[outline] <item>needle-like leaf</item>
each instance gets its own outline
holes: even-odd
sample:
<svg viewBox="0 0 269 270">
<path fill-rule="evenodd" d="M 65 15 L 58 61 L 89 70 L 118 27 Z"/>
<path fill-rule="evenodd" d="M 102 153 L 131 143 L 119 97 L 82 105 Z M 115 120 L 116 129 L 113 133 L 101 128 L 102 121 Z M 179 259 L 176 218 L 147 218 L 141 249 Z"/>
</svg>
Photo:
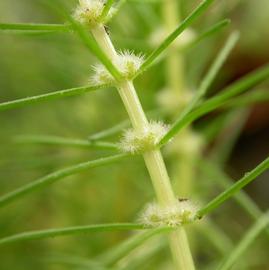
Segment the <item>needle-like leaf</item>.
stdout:
<svg viewBox="0 0 269 270">
<path fill-rule="evenodd" d="M 225 19 L 213 25 L 203 32 L 193 39 L 195 40 L 193 40 L 185 45 L 181 48 L 180 47 L 180 52 L 184 52 L 192 48 L 202 41 L 215 34 L 222 30 L 225 27 L 230 24 L 231 21 L 229 19 Z"/>
<path fill-rule="evenodd" d="M 185 115 L 174 123 L 168 133 L 164 136 L 160 142 L 160 145 L 164 145 L 166 143 L 178 133 L 181 129 L 194 121 L 200 117 L 224 105 L 234 97 L 250 89 L 255 86 L 269 77 L 269 65 L 265 65 L 257 70 L 246 75 L 246 76 L 232 84 L 226 88 L 219 94 L 212 98 L 206 101 L 192 111 Z"/>
<path fill-rule="evenodd" d="M 228 56 L 234 47 L 239 38 L 239 36 L 238 32 L 233 32 L 228 39 L 225 45 L 224 46 L 221 50 L 216 59 L 213 63 L 205 77 L 202 81 L 198 89 L 196 94 L 192 100 L 186 107 L 180 115 L 168 133 L 164 136 L 160 142 L 160 145 L 165 143 L 169 140 L 170 134 L 178 125 L 196 106 L 206 94 L 213 82 L 218 73 L 226 60 Z"/>
<path fill-rule="evenodd" d="M 118 70 L 103 51 L 95 40 L 90 34 L 89 36 L 89 30 L 74 19 L 61 0 L 53 0 L 55 1 L 50 0 L 48 1 L 42 0 L 44 4 L 48 6 L 54 10 L 56 12 L 63 17 L 71 24 L 72 28 L 78 35 L 85 45 L 90 51 L 94 55 L 99 59 L 99 60 L 107 69 L 116 80 L 120 80 L 122 78 L 121 74 Z"/>
<path fill-rule="evenodd" d="M 211 201 L 197 212 L 197 217 L 200 218 L 207 214 L 211 212 L 218 207 L 224 202 L 234 195 L 235 193 L 239 191 L 247 185 L 254 180 L 261 174 L 269 168 L 269 157 L 268 157 L 255 168 L 250 172 L 245 174 L 244 177 L 239 180 Z"/>
<path fill-rule="evenodd" d="M 255 240 L 258 236 L 269 224 L 269 211 L 259 218 L 259 219 L 250 229 L 244 236 L 243 238 L 238 244 L 223 261 L 219 267 L 216 269 L 221 270 L 228 270 L 232 268 L 234 264 L 238 261 L 240 257 Z"/>
<path fill-rule="evenodd" d="M 57 91 L 49 93 L 36 96 L 28 97 L 16 100 L 0 103 L 0 111 L 3 111 L 12 109 L 41 102 L 46 101 L 59 99 L 65 97 L 79 95 L 92 91 L 95 91 L 105 87 L 108 87 L 108 85 L 98 85 L 96 86 L 86 86 L 68 89 L 62 90 Z"/>
<path fill-rule="evenodd" d="M 0 197 L 0 208 L 30 193 L 45 187 L 59 180 L 68 176 L 76 174 L 89 169 L 106 165 L 119 161 L 127 157 L 127 154 L 121 154 L 98 159 L 96 160 L 80 163 L 52 173 L 48 175 L 38 179 L 15 190 Z"/>
<path fill-rule="evenodd" d="M 107 0 L 105 4 L 105 6 L 102 13 L 100 18 L 98 19 L 101 21 L 106 18 L 115 1 L 116 0 Z"/>
<path fill-rule="evenodd" d="M 104 232 L 116 231 L 133 230 L 144 230 L 145 228 L 142 224 L 122 223 L 113 223 L 111 224 L 101 224 L 82 226 L 69 227 L 65 228 L 53 229 L 33 231 L 25 232 L 17 234 L 0 239 L 0 245 L 9 244 L 17 242 L 33 240 L 38 239 L 48 238 L 61 236 L 72 235 L 76 235 L 89 233 Z"/>
<path fill-rule="evenodd" d="M 144 232 L 126 240 L 122 244 L 117 247 L 112 249 L 108 252 L 104 254 L 100 257 L 100 262 L 101 260 L 103 264 L 107 266 L 111 266 L 115 264 L 118 261 L 123 258 L 127 255 L 137 247 L 143 244 L 145 241 L 158 234 L 170 231 L 172 230 L 172 228 L 166 227 L 160 227 L 162 228 L 157 228 Z"/>
<path fill-rule="evenodd" d="M 152 52 L 147 58 L 141 67 L 137 74 L 137 75 L 141 73 L 147 69 L 159 56 L 184 30 L 193 23 L 194 20 L 198 18 L 201 14 L 207 10 L 207 8 L 216 0 L 205 0 L 200 3 L 200 4 L 178 27 L 161 43 L 159 47 Z"/>
<path fill-rule="evenodd" d="M 78 139 L 73 139 L 65 138 L 57 136 L 41 135 L 20 135 L 15 137 L 14 138 L 14 142 L 24 144 L 40 144 L 49 145 L 66 146 L 83 148 L 87 149 L 91 148 L 96 149 L 103 149 L 118 150 L 118 146 L 116 144 L 108 142 L 98 141 L 93 141 Z"/>
</svg>

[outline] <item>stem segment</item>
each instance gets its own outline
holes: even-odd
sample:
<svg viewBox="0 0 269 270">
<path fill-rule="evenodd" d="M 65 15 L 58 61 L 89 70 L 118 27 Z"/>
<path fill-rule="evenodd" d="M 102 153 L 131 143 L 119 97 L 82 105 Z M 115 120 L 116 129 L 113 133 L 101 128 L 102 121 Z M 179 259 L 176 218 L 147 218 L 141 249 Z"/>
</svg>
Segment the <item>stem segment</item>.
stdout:
<svg viewBox="0 0 269 270">
<path fill-rule="evenodd" d="M 170 181 L 162 155 L 159 149 L 145 152 L 143 156 L 153 184 L 159 203 L 163 206 L 172 206 L 177 203 L 174 193 L 171 186 Z M 117 88 L 135 130 L 139 131 L 144 129 L 148 126 L 148 121 L 136 92 L 132 81 L 124 80 L 118 83 Z M 181 227 L 170 234 L 170 244 L 176 265 L 176 269 L 187 270 L 193 270 L 194 266 L 187 239 L 184 229 Z M 91 30 L 94 37 L 99 45 L 110 59 L 112 61 L 116 62 L 118 56 L 112 43 L 103 26 L 99 25 Z"/>
</svg>

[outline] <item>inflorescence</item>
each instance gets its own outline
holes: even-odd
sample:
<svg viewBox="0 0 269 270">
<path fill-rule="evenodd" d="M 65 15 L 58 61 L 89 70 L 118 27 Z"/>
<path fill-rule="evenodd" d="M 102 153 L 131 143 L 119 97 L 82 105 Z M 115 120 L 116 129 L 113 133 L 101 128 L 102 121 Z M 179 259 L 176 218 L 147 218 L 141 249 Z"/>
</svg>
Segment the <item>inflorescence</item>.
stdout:
<svg viewBox="0 0 269 270">
<path fill-rule="evenodd" d="M 125 152 L 133 154 L 137 154 L 152 150 L 157 146 L 161 138 L 166 134 L 168 130 L 168 126 L 162 123 L 163 122 L 159 122 L 151 121 L 145 128 L 141 130 L 137 130 L 131 129 L 126 130 L 120 143 L 119 146 L 122 151 Z"/>
<path fill-rule="evenodd" d="M 74 12 L 73 16 L 75 20 L 84 25 L 88 26 L 93 27 L 98 24 L 106 22 L 108 19 L 112 17 L 115 10 L 113 7 L 110 9 L 106 17 L 102 19 L 102 14 L 105 7 L 105 2 L 107 1 L 101 0 L 79 0 L 79 4 Z"/>
<path fill-rule="evenodd" d="M 128 51 L 123 51 L 119 53 L 118 52 L 117 58 L 114 62 L 114 65 L 117 67 L 121 74 L 124 79 L 130 80 L 133 78 L 140 68 L 144 61 L 144 59 L 143 55 L 136 55 L 132 52 Z M 104 65 L 99 64 L 93 67 L 94 73 L 92 77 L 91 78 L 91 82 L 94 84 L 115 84 L 116 82 L 112 75 L 111 75 Z"/>
<path fill-rule="evenodd" d="M 174 206 L 170 207 L 162 207 L 155 203 L 148 204 L 140 217 L 139 221 L 146 226 L 153 227 L 159 227 L 163 226 L 176 227 L 180 226 L 184 224 L 192 223 L 195 219 L 197 210 L 197 206 L 185 198 L 183 201 L 179 200 Z"/>
</svg>

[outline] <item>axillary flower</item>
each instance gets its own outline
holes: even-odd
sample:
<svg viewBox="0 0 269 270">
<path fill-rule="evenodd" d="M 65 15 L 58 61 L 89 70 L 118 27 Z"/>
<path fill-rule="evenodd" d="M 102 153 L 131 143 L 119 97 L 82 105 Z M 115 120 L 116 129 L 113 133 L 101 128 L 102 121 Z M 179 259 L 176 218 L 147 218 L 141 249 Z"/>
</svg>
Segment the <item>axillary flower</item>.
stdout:
<svg viewBox="0 0 269 270">
<path fill-rule="evenodd" d="M 76 9 L 73 15 L 74 19 L 78 21 L 79 23 L 93 27 L 99 23 L 103 23 L 109 19 L 113 14 L 115 10 L 114 8 L 111 8 L 108 13 L 106 17 L 101 20 L 101 16 L 105 7 L 105 5 L 106 1 L 102 0 L 79 0 L 79 4 Z"/>
<path fill-rule="evenodd" d="M 154 227 L 167 226 L 172 227 L 176 227 L 193 222 L 195 219 L 196 212 L 197 210 L 197 206 L 187 199 L 183 201 L 179 201 L 175 205 L 166 207 L 162 207 L 155 203 L 148 204 L 142 213 L 140 218 L 140 222 L 144 224 L 145 226 Z"/>
<path fill-rule="evenodd" d="M 161 138 L 165 135 L 168 130 L 168 126 L 160 122 L 151 121 L 144 129 L 140 130 L 129 129 L 125 132 L 121 141 L 119 145 L 120 149 L 124 152 L 132 153 L 133 154 L 137 154 L 142 153 L 146 151 L 149 151 L 155 148 L 159 142 Z"/>
<path fill-rule="evenodd" d="M 123 51 L 118 53 L 117 58 L 118 59 L 114 60 L 114 64 L 118 69 L 122 75 L 122 77 L 128 80 L 131 80 L 135 75 L 143 63 L 144 59 L 143 55 L 135 55 L 133 52 L 129 51 Z M 91 82 L 94 84 L 115 84 L 116 82 L 115 80 L 106 68 L 106 67 L 100 64 L 97 65 L 93 67 L 94 73 L 92 77 L 91 78 Z"/>
</svg>

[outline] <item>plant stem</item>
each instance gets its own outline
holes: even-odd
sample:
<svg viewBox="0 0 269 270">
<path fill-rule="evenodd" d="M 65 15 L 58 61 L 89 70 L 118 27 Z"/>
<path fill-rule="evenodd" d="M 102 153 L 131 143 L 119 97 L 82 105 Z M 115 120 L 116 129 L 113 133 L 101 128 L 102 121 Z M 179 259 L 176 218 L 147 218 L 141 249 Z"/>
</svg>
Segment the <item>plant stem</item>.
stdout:
<svg viewBox="0 0 269 270">
<path fill-rule="evenodd" d="M 54 229 L 50 229 L 34 231 L 30 231 L 12 235 L 0 239 L 0 245 L 3 245 L 22 241 L 26 241 L 38 239 L 48 238 L 61 236 L 81 234 L 99 232 L 105 232 L 131 230 L 145 230 L 144 226 L 140 224 L 130 223 L 113 223 L 109 224 L 105 224 L 87 225 L 81 226 L 69 227 Z M 154 231 L 150 230 L 151 233 L 154 233 Z M 165 228 L 162 229 L 165 230 Z"/>
<path fill-rule="evenodd" d="M 194 270 L 195 268 L 189 245 L 187 236 L 184 228 L 183 227 L 179 227 L 178 229 L 170 234 L 170 248 L 171 248 L 175 264 L 178 267 L 175 269 L 186 270 Z"/>
<path fill-rule="evenodd" d="M 180 150 L 175 153 L 176 154 L 172 163 L 172 178 L 174 181 L 174 186 L 175 194 L 180 197 L 189 197 L 193 187 L 193 180 L 195 175 L 194 168 L 194 164 L 196 159 L 194 153 L 182 152 Z M 167 49 L 168 53 L 166 60 L 166 76 L 168 89 L 165 91 L 169 91 L 173 97 L 180 101 L 188 94 L 185 78 L 185 60 L 183 54 L 178 53 L 178 49 L 174 46 L 171 46 Z M 174 259 L 177 263 L 177 265 L 181 265 L 181 269 L 189 269 L 190 264 L 194 269 L 190 250 L 184 254 L 179 252 L 178 248 L 185 248 L 189 247 L 187 236 L 184 230 L 179 230 L 177 236 L 172 235 L 170 240 L 173 252 Z M 165 32 L 170 33 L 179 25 L 179 21 L 181 20 L 180 1 L 172 0 L 167 0 L 162 3 L 164 25 L 165 27 Z M 188 137 L 192 135 L 192 130 L 188 127 L 172 142 L 177 150 L 177 144 L 184 142 L 188 143 Z M 192 235 L 191 233 L 189 236 L 192 243 L 194 243 Z M 172 111 L 172 118 L 174 118 L 176 111 Z M 183 255 L 187 257 L 179 257 L 178 254 Z M 176 243 L 180 241 L 181 247 Z M 181 107 L 179 103 L 179 108 Z"/>
<path fill-rule="evenodd" d="M 178 49 L 174 46 L 171 46 L 167 49 L 168 53 L 166 63 L 166 73 L 167 85 L 168 87 L 167 91 L 171 92 L 171 96 L 181 101 L 188 92 L 186 85 L 185 78 L 185 60 L 183 55 L 178 53 Z M 192 184 L 194 176 L 194 170 L 193 168 L 195 157 L 193 157 L 193 153 L 187 155 L 183 155 L 179 150 L 174 161 L 172 164 L 172 178 L 175 184 L 174 186 L 176 195 L 180 197 L 188 197 L 190 193 L 192 188 Z M 164 22 L 165 28 L 165 32 L 169 33 L 173 31 L 179 24 L 180 18 L 181 16 L 180 11 L 179 2 L 175 0 L 166 0 L 162 5 Z M 187 140 L 189 136 L 191 136 L 192 131 L 188 128 L 187 128 L 172 142 L 177 149 L 176 145 Z M 172 119 L 178 111 L 173 111 Z M 179 108 L 181 107 L 179 103 Z"/>
<path fill-rule="evenodd" d="M 175 91 L 176 94 L 181 94 L 185 90 L 184 73 L 184 60 L 182 55 L 178 54 L 178 50 L 175 46 L 171 46 L 167 49 L 168 53 L 166 63 L 166 73 L 167 79 L 170 85 L 169 86 L 171 91 Z M 164 16 L 165 29 L 167 33 L 171 33 L 175 29 L 179 23 L 180 15 L 178 11 L 179 10 L 178 3 L 174 0 L 166 0 L 163 4 L 163 18 Z"/>
<path fill-rule="evenodd" d="M 162 155 L 160 150 L 153 150 L 145 153 L 143 156 L 153 184 L 159 203 L 164 206 L 173 206 L 177 201 L 171 186 L 170 181 Z M 122 80 L 117 87 L 134 129 L 139 131 L 144 129 L 148 126 L 148 121 L 144 112 L 141 104 L 137 95 L 132 81 Z M 183 228 L 179 228 L 179 229 L 170 234 L 170 244 L 173 254 L 176 266 L 177 269 L 188 270 L 193 270 L 194 266 L 191 255 L 186 235 Z M 103 26 L 99 25 L 91 30 L 94 37 L 99 45 L 103 50 L 111 61 L 115 61 L 118 57 L 115 49 Z"/>
<path fill-rule="evenodd" d="M 169 177 L 166 168 L 162 155 L 160 151 L 161 150 L 153 150 L 155 151 L 150 151 L 145 153 L 143 156 L 147 167 L 150 174 L 155 191 L 159 202 L 162 206 L 170 206 L 174 205 L 176 201 L 174 193 L 171 186 Z"/>
</svg>

